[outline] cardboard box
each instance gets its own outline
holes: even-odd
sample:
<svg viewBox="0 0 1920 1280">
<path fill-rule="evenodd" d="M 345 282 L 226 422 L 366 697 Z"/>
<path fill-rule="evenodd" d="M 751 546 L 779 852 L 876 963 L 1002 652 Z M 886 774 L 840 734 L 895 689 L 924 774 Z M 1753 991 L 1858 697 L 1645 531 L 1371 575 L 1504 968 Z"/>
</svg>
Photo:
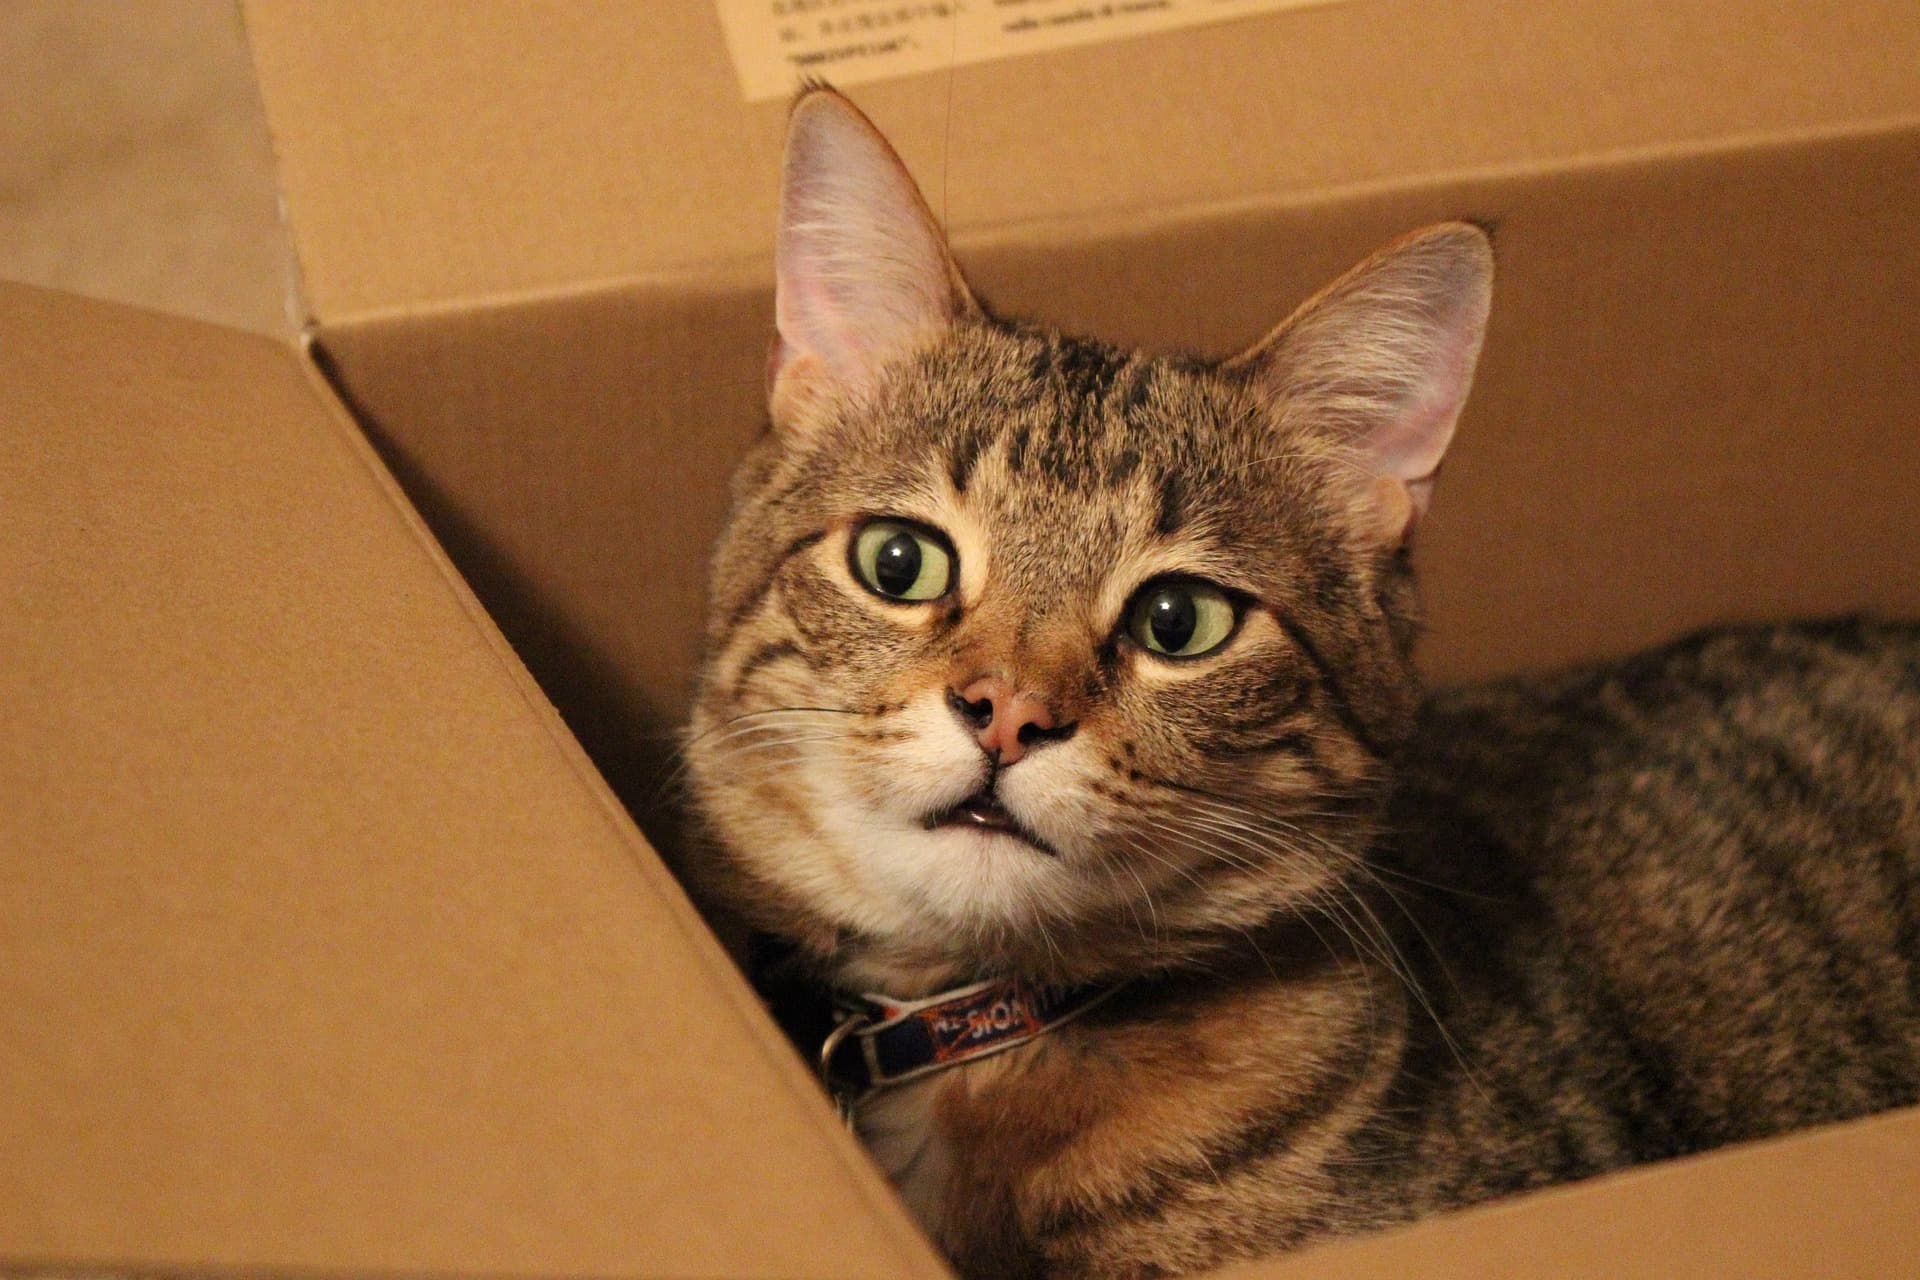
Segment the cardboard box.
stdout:
<svg viewBox="0 0 1920 1280">
<path fill-rule="evenodd" d="M 759 427 L 781 105 L 745 102 L 709 7 L 336 3 L 247 10 L 311 323 L 302 349 L 30 290 L 0 290 L 0 724 L 0 1264 L 13 1270 L 882 1277 L 944 1274 L 612 795 L 670 849 L 671 822 L 651 805 L 692 666 L 706 559 L 733 459 Z M 1485 362 L 1422 548 L 1432 620 L 1428 665 L 1443 680 L 1631 649 L 1698 621 L 1864 608 L 1920 614 L 1919 516 L 1920 282 L 1920 27 L 1905 4 L 1336 2 L 865 86 L 857 93 L 923 180 L 976 286 L 1001 307 L 1125 341 L 1226 353 L 1392 233 L 1448 215 L 1496 221 L 1502 274 Z M 1563 1189 L 1234 1275 L 1887 1275 L 1919 1253 L 1920 1113 L 1903 1113 Z"/>
</svg>

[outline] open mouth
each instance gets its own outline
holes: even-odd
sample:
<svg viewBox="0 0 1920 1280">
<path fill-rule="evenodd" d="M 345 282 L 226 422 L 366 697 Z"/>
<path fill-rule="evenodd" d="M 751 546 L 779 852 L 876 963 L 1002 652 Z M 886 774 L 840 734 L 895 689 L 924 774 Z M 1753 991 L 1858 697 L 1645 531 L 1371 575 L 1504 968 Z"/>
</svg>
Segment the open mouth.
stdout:
<svg viewBox="0 0 1920 1280">
<path fill-rule="evenodd" d="M 1017 839 L 1050 856 L 1057 856 L 1056 851 L 1025 827 L 984 788 L 947 808 L 928 815 L 924 824 L 928 830 L 953 827 L 1003 834 Z"/>
</svg>

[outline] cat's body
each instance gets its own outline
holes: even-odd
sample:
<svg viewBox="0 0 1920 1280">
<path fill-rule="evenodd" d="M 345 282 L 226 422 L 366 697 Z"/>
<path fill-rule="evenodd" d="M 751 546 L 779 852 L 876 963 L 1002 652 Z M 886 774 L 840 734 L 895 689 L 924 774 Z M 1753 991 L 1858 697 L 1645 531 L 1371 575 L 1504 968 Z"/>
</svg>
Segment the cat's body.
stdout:
<svg viewBox="0 0 1920 1280">
<path fill-rule="evenodd" d="M 1404 1220 L 1436 1210 L 1920 1100 L 1920 661 L 1920 628 L 1852 623 L 1709 632 L 1623 663 L 1440 695 L 1427 708 L 1381 838 L 1348 907 L 1259 937 L 1202 976 L 1138 982 L 1105 1007 L 1011 1053 L 870 1095 L 860 1131 L 916 1213 L 973 1276 L 1160 1274 Z"/>
<path fill-rule="evenodd" d="M 1245 355 L 1221 364 L 1152 357 L 997 322 L 975 304 L 898 160 L 843 99 L 815 92 L 797 105 L 786 167 L 771 432 L 742 467 L 720 549 L 689 760 L 710 847 L 686 869 L 711 901 L 788 942 L 823 984 L 907 1000 L 988 978 L 1117 988 L 1083 1016 L 1027 1044 L 866 1096 L 859 1123 L 925 1223 L 968 1275 L 1158 1275 L 1254 1255 L 1552 1181 L 1913 1100 L 1919 1087 L 1920 633 L 1864 623 L 1719 633 L 1607 668 L 1423 699 L 1410 659 L 1417 621 L 1408 543 L 1471 379 L 1492 270 L 1484 235 L 1457 223 L 1412 236 L 1351 272 Z"/>
</svg>

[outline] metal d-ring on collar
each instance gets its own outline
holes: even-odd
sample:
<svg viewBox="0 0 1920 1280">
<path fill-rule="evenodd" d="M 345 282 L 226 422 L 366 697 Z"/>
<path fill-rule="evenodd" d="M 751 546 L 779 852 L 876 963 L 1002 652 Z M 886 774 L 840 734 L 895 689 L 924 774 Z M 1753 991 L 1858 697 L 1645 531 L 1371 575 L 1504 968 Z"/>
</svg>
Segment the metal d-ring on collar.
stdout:
<svg viewBox="0 0 1920 1280">
<path fill-rule="evenodd" d="M 818 1075 L 832 1098 L 841 1117 L 851 1131 L 855 1125 L 855 1110 L 858 1097 L 857 1091 L 836 1082 L 832 1068 L 833 1057 L 849 1037 L 870 1026 L 871 1020 L 867 1013 L 849 1012 L 841 1016 L 822 1044 L 817 1061 Z"/>
</svg>

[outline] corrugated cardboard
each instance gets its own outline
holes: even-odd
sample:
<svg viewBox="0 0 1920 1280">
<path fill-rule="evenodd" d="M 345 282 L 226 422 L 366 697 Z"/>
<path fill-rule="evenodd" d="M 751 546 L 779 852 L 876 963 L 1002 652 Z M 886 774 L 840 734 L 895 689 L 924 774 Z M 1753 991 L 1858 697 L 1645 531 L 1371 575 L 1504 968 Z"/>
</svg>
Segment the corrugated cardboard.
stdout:
<svg viewBox="0 0 1920 1280">
<path fill-rule="evenodd" d="M 640 1275 L 939 1275 L 939 1269 L 733 975 L 300 356 L 242 338 L 24 293 L 0 293 L 0 431 L 24 470 L 0 470 L 0 583 L 30 607 L 0 612 L 3 795 L 28 798 L 0 820 L 0 1151 L 0 1257 L 17 1266 Z M 921 176 L 980 292 L 1001 306 L 1119 340 L 1226 353 L 1389 235 L 1444 215 L 1496 221 L 1503 274 L 1484 366 L 1422 548 L 1433 615 L 1429 666 L 1444 677 L 1624 650 L 1696 621 L 1865 607 L 1916 614 L 1920 463 L 1920 211 L 1920 25 L 1894 0 L 1819 5 L 1359 1 L 870 86 L 858 94 Z M 667 734 L 684 708 L 704 568 L 733 458 L 759 426 L 780 107 L 743 105 L 709 7 L 332 2 L 247 10 L 322 371 L 627 805 L 651 815 Z M 1624 1175 L 1237 1272 L 1242 1275 L 1879 1275 L 1920 1252 L 1912 1113 Z"/>
<path fill-rule="evenodd" d="M 664 871 L 308 367 L 287 347 L 211 327 L 9 286 L 0 290 L 0 726 L 0 1268 L 707 1276 L 935 1276 L 942 1272 Z"/>
<path fill-rule="evenodd" d="M 1745 1280 L 1902 1280 L 1916 1273 L 1914 1205 L 1920 1192 L 1920 1112 L 1904 1112 L 1624 1173 L 1471 1210 L 1382 1236 L 1308 1251 L 1293 1259 L 1220 1269 L 1216 1280 L 1381 1280 L 1385 1277 L 1418 1277 L 1422 1280 L 1686 1280 L 1699 1277 Z"/>
</svg>

